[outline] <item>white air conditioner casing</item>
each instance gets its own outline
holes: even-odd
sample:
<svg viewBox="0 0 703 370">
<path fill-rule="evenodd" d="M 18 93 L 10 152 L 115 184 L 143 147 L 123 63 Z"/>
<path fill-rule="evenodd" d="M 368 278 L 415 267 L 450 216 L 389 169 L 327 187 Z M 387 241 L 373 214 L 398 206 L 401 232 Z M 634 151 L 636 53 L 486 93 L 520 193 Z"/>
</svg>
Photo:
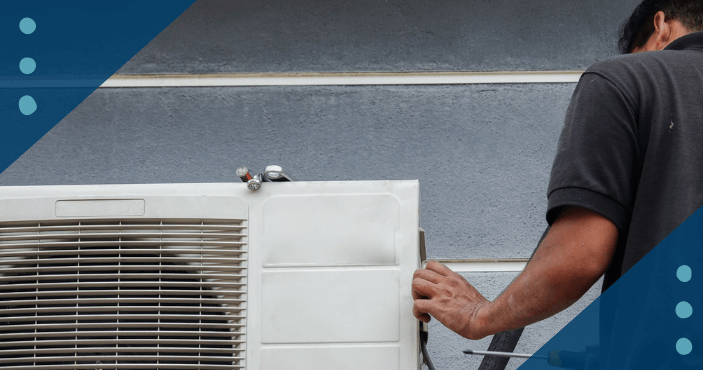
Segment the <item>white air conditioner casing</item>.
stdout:
<svg viewBox="0 0 703 370">
<path fill-rule="evenodd" d="M 140 369 L 361 370 L 418 370 L 418 322 L 412 315 L 411 283 L 413 271 L 420 266 L 419 239 L 419 189 L 417 181 L 372 181 L 364 182 L 308 182 L 264 183 L 259 191 L 251 191 L 241 183 L 0 187 L 0 366 L 15 369 Z"/>
</svg>

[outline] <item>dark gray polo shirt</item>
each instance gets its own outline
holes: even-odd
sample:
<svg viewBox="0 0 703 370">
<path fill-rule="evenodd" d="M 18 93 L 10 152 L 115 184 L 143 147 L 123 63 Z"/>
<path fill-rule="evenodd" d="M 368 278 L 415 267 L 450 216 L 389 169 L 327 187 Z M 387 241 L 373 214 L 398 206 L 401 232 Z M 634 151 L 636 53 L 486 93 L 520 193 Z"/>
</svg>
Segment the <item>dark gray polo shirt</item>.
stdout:
<svg viewBox="0 0 703 370">
<path fill-rule="evenodd" d="M 547 222 L 551 225 L 563 206 L 577 206 L 597 212 L 612 221 L 619 230 L 618 244 L 614 258 L 605 276 L 604 291 L 703 204 L 703 31 L 678 38 L 664 50 L 619 56 L 595 64 L 582 75 L 569 106 L 552 170 L 548 192 Z"/>
</svg>

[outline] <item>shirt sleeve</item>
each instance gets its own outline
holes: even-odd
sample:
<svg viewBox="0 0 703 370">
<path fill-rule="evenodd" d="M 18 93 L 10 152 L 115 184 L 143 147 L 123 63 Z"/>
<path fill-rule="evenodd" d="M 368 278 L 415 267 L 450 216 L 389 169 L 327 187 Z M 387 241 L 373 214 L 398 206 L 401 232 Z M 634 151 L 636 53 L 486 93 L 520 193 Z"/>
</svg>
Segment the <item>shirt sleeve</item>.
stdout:
<svg viewBox="0 0 703 370">
<path fill-rule="evenodd" d="M 556 157 L 552 168 L 548 190 L 548 200 L 547 221 L 550 225 L 554 222 L 562 208 L 568 206 L 578 206 L 598 213 L 612 221 L 622 233 L 627 231 L 635 193 L 640 161 L 635 110 L 619 88 L 605 77 L 597 73 L 586 72 L 579 81 L 566 114 L 565 123 L 559 140 Z"/>
</svg>

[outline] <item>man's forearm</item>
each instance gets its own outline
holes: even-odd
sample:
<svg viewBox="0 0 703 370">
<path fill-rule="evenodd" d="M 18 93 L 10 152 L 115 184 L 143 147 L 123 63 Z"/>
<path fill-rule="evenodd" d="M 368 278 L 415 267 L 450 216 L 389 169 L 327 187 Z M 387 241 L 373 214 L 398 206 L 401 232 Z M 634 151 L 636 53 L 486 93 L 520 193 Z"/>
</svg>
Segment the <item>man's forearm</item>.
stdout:
<svg viewBox="0 0 703 370">
<path fill-rule="evenodd" d="M 617 230 L 612 223 L 598 214 L 579 208 L 572 208 L 564 211 L 554 224 L 526 268 L 494 302 L 484 306 L 477 315 L 476 319 L 480 334 L 490 335 L 501 331 L 522 327 L 551 316 L 563 310 L 578 300 L 600 278 L 607 268 L 613 255 L 617 242 Z"/>
</svg>

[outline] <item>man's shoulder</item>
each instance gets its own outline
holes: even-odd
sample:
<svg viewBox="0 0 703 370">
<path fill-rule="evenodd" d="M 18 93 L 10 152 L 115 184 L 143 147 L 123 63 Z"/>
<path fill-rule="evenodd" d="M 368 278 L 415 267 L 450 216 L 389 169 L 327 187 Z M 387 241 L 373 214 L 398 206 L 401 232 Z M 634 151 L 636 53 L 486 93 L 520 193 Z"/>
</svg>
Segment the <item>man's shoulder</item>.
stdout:
<svg viewBox="0 0 703 370">
<path fill-rule="evenodd" d="M 658 80 L 669 78 L 677 79 L 681 75 L 689 75 L 692 70 L 703 72 L 703 32 L 697 32 L 677 38 L 663 50 L 622 55 L 611 57 L 593 64 L 586 72 L 599 74 L 609 79 L 636 79 L 652 77 Z"/>
<path fill-rule="evenodd" d="M 630 54 L 611 57 L 597 62 L 587 69 L 581 77 L 579 85 L 588 86 L 597 94 L 601 94 L 605 91 L 609 91 L 607 86 L 613 86 L 621 93 L 627 96 L 631 102 L 635 102 L 640 94 L 643 79 L 652 79 L 649 65 L 651 64 L 650 58 L 652 57 L 642 54 Z"/>
<path fill-rule="evenodd" d="M 657 51 L 620 55 L 608 58 L 601 61 L 597 62 L 587 69 L 585 73 L 591 73 L 598 74 L 613 82 L 618 81 L 625 83 L 629 81 L 633 81 L 651 78 L 658 80 L 671 77 L 676 78 L 679 73 L 683 71 L 689 71 L 691 68 L 700 69 L 703 64 L 703 53 L 686 51 L 684 52 L 677 50 L 663 50 Z"/>
<path fill-rule="evenodd" d="M 649 71 L 651 65 L 656 64 L 657 56 L 651 53 L 643 53 L 619 55 L 602 60 L 595 63 L 584 72 L 587 73 L 595 73 L 609 79 L 613 78 L 636 77 L 642 72 Z"/>
</svg>

